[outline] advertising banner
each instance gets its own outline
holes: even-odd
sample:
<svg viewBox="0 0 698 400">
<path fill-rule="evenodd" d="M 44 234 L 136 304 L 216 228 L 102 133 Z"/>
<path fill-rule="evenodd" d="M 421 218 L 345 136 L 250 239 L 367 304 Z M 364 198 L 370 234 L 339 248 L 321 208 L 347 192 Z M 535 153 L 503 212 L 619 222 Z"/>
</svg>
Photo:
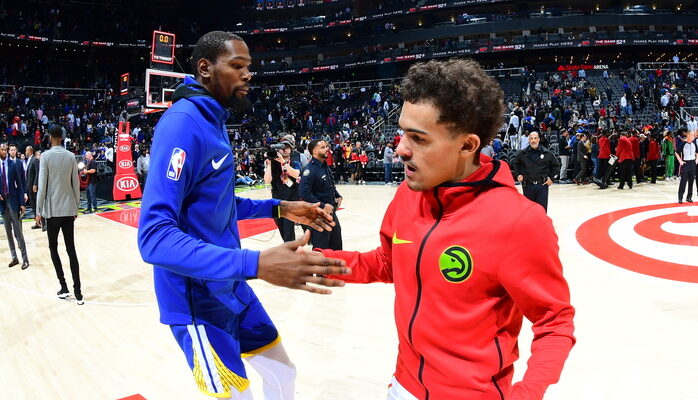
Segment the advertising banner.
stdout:
<svg viewBox="0 0 698 400">
<path fill-rule="evenodd" d="M 129 200 L 141 198 L 142 194 L 139 181 L 134 171 L 134 162 L 132 158 L 131 145 L 130 126 L 130 122 L 119 122 L 117 137 L 115 144 L 114 160 L 115 164 L 115 171 L 113 191 L 113 196 L 114 200 Z"/>
</svg>

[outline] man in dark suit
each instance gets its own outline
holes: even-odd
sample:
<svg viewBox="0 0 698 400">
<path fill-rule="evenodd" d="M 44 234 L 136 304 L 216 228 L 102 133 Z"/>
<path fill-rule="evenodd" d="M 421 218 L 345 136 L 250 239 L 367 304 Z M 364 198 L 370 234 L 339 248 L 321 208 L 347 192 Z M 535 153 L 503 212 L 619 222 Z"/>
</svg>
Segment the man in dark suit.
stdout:
<svg viewBox="0 0 698 400">
<path fill-rule="evenodd" d="M 26 170 L 26 190 L 29 204 L 31 207 L 35 215 L 35 225 L 30 229 L 37 229 L 41 228 L 40 221 L 40 217 L 37 212 L 36 207 L 36 198 L 38 187 L 39 161 L 40 152 L 34 152 L 33 146 L 27 146 L 25 151 L 27 167 Z"/>
<path fill-rule="evenodd" d="M 588 155 L 588 149 L 586 145 L 588 139 L 586 133 L 581 133 L 580 138 L 576 144 L 576 161 L 579 168 L 579 172 L 572 181 L 578 185 L 586 184 L 587 172 L 589 158 Z"/>
<path fill-rule="evenodd" d="M 19 264 L 16 251 L 13 236 L 13 232 L 19 246 L 23 258 L 22 269 L 26 269 L 29 265 L 24 238 L 22 233 L 21 218 L 25 211 L 25 195 L 26 193 L 23 176 L 24 172 L 20 163 L 11 160 L 8 156 L 8 147 L 6 143 L 0 144 L 0 207 L 12 257 L 12 259 L 8 266 L 12 267 Z"/>
</svg>

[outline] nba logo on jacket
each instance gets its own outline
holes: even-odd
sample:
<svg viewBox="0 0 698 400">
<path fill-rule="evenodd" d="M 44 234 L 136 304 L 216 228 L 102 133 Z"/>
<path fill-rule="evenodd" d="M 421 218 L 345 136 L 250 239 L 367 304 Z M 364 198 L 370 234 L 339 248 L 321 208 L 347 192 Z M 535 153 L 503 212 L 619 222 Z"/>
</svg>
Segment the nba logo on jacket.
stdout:
<svg viewBox="0 0 698 400">
<path fill-rule="evenodd" d="M 174 148 L 173 152 L 171 156 L 170 163 L 167 172 L 167 178 L 175 181 L 179 180 L 185 161 L 186 157 L 186 153 L 183 149 L 179 148 Z"/>
</svg>

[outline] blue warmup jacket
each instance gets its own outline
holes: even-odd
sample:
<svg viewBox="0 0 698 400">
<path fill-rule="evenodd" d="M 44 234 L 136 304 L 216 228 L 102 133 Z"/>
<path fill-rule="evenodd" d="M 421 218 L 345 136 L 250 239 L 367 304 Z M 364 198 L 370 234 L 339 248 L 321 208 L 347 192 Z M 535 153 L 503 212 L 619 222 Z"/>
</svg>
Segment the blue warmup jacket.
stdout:
<svg viewBox="0 0 698 400">
<path fill-rule="evenodd" d="M 143 197 L 138 234 L 138 243 L 143 261 L 154 265 L 154 283 L 162 323 L 171 325 L 216 322 L 231 318 L 231 312 L 238 315 L 255 296 L 245 279 L 257 277 L 259 251 L 241 249 L 237 220 L 272 217 L 272 206 L 279 204 L 278 200 L 252 200 L 234 196 L 235 170 L 234 158 L 225 125 L 229 112 L 192 78 L 188 77 L 174 94 L 172 107 L 164 113 L 155 129 L 148 180 Z"/>
</svg>

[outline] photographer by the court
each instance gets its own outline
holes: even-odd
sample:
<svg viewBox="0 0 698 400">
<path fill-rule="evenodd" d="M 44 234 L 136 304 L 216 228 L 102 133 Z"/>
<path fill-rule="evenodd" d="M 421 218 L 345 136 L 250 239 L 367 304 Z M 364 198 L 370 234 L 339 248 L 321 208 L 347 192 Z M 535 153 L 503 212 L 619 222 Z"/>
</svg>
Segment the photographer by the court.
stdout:
<svg viewBox="0 0 698 400">
<path fill-rule="evenodd" d="M 298 189 L 298 181 L 301 167 L 300 162 L 291 160 L 291 154 L 293 150 L 293 144 L 287 137 L 282 137 L 280 144 L 272 145 L 267 154 L 264 171 L 264 180 L 266 184 L 271 183 L 272 197 L 276 199 L 291 201 L 295 201 L 299 200 Z M 275 221 L 284 242 L 295 241 L 295 223 L 285 218 L 277 218 Z"/>
</svg>

